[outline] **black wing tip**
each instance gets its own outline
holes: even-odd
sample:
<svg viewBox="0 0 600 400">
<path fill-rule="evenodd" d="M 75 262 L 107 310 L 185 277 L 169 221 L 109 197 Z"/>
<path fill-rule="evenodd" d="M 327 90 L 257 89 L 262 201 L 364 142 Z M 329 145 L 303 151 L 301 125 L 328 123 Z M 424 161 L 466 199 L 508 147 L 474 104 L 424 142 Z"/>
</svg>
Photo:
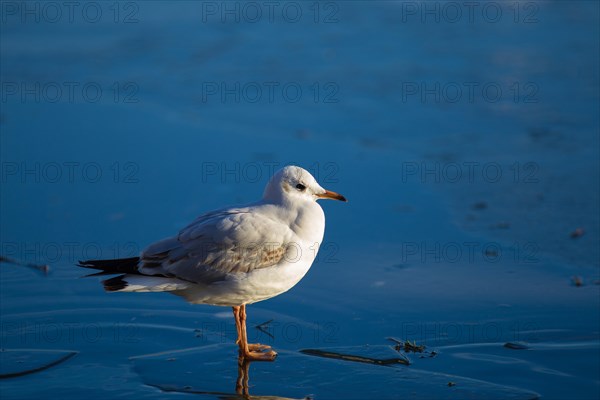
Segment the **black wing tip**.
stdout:
<svg viewBox="0 0 600 400">
<path fill-rule="evenodd" d="M 115 259 L 97 260 L 79 260 L 76 265 L 79 267 L 94 269 L 100 270 L 108 272 L 123 273 L 137 273 L 137 270 L 139 261 L 139 257 L 132 257 L 128 258 Z"/>
<path fill-rule="evenodd" d="M 105 291 L 110 292 L 114 292 L 119 291 L 125 289 L 128 285 L 128 283 L 123 279 L 125 275 L 122 275 L 115 277 L 102 281 Z"/>
</svg>

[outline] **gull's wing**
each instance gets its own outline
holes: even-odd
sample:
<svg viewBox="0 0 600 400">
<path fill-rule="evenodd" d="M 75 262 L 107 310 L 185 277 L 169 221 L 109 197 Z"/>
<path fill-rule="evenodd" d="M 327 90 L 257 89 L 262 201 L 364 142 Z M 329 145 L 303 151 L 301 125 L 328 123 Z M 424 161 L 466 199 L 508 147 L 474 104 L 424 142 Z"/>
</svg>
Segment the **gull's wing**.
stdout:
<svg viewBox="0 0 600 400">
<path fill-rule="evenodd" d="M 160 275 L 177 278 L 197 283 L 209 283 L 226 279 L 230 275 L 245 273 L 275 265 L 284 257 L 295 235 L 287 225 L 275 220 L 266 213 L 247 208 L 216 211 L 203 215 L 181 231 L 177 236 L 154 243 L 144 250 L 140 259 L 139 272 L 146 275 Z"/>
</svg>

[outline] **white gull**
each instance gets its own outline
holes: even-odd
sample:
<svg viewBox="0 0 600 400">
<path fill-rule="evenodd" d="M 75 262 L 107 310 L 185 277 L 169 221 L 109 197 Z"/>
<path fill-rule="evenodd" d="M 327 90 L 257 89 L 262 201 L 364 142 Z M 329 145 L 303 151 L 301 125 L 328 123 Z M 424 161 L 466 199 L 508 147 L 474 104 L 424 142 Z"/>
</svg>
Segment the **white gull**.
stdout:
<svg viewBox="0 0 600 400">
<path fill-rule="evenodd" d="M 273 360 L 277 354 L 269 346 L 258 344 L 248 344 L 246 329 L 246 305 L 271 298 L 287 291 L 299 282 L 310 268 L 316 256 L 324 235 L 325 219 L 323 211 L 316 201 L 322 199 L 346 200 L 343 195 L 323 189 L 309 172 L 297 166 L 287 166 L 275 173 L 267 185 L 260 201 L 243 206 L 220 209 L 202 215 L 174 236 L 151 244 L 137 257 L 109 260 L 91 260 L 79 262 L 80 266 L 102 270 L 106 273 L 121 273 L 122 275 L 103 281 L 105 289 L 111 292 L 167 292 L 184 297 L 189 303 L 231 306 L 235 317 L 240 355 L 248 360 Z"/>
</svg>

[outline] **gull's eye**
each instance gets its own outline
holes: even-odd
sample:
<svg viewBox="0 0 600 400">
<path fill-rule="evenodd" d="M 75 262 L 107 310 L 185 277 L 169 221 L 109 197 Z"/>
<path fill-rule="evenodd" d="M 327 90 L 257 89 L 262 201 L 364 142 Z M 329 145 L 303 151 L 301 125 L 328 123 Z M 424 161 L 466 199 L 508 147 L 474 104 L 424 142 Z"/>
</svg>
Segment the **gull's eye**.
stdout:
<svg viewBox="0 0 600 400">
<path fill-rule="evenodd" d="M 306 186 L 300 183 L 296 185 L 296 189 L 298 189 L 300 191 L 304 191 L 306 188 Z"/>
</svg>

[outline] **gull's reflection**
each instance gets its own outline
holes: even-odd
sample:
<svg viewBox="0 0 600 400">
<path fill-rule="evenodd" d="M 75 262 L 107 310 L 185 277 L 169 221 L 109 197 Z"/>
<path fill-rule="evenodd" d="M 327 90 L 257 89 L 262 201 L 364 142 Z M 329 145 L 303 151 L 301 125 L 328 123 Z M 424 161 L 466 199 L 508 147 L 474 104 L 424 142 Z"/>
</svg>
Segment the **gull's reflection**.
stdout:
<svg viewBox="0 0 600 400">
<path fill-rule="evenodd" d="M 196 383 L 203 386 L 198 387 L 194 387 L 190 385 L 174 384 L 151 384 L 149 385 L 155 387 L 165 392 L 177 392 L 181 393 L 209 395 L 216 396 L 220 399 L 225 400 L 241 399 L 248 400 L 294 400 L 290 398 L 271 395 L 250 395 L 251 386 L 250 379 L 250 365 L 254 361 L 239 355 L 237 361 L 237 377 L 233 385 L 235 384 L 234 393 L 221 390 L 217 391 L 208 387 L 202 388 L 205 385 L 211 385 L 210 380 L 208 382 Z M 225 373 L 220 375 L 222 377 L 229 375 Z M 263 392 L 266 389 L 261 384 Z M 215 379 L 212 384 L 217 384 Z"/>
<path fill-rule="evenodd" d="M 271 395 L 265 396 L 254 396 L 250 395 L 249 390 L 249 383 L 250 379 L 249 375 L 250 365 L 253 361 L 239 355 L 238 360 L 238 373 L 235 390 L 237 395 L 237 398 L 241 398 L 251 400 L 294 400 L 286 397 L 272 396 Z"/>
<path fill-rule="evenodd" d="M 238 373 L 235 390 L 237 394 L 242 396 L 245 398 L 250 398 L 249 391 L 249 369 L 251 361 L 247 359 L 240 355 L 238 358 Z"/>
</svg>

